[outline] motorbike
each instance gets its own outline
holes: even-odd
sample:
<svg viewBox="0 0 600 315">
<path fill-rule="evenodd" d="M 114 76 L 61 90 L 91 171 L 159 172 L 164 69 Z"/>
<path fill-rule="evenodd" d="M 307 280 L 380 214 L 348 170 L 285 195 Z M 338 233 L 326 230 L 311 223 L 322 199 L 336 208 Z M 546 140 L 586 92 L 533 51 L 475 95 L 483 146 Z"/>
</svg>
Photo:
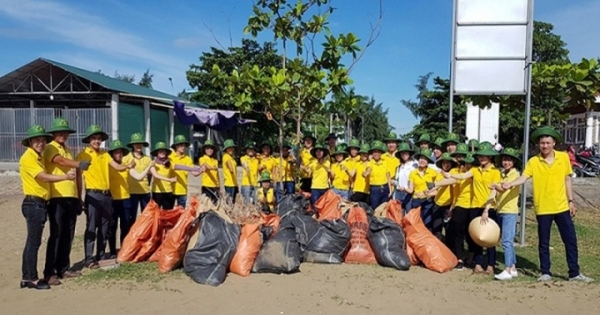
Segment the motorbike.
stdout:
<svg viewBox="0 0 600 315">
<path fill-rule="evenodd" d="M 570 145 L 568 151 L 573 172 L 573 177 L 595 177 L 600 175 L 600 163 L 596 163 L 590 158 L 578 153 L 576 155 L 574 146 Z"/>
</svg>

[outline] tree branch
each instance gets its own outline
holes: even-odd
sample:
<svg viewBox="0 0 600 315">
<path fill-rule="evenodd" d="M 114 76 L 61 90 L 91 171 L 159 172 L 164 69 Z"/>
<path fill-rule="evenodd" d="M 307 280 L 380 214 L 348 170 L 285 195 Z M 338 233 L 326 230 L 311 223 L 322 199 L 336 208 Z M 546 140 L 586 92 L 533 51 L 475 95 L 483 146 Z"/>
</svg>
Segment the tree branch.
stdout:
<svg viewBox="0 0 600 315">
<path fill-rule="evenodd" d="M 371 27 L 371 31 L 368 39 L 366 44 L 360 54 L 355 58 L 351 64 L 347 69 L 349 75 L 355 65 L 362 57 L 367 50 L 376 40 L 380 36 L 381 32 L 381 21 L 383 17 L 383 11 L 382 0 L 379 0 L 379 15 L 377 19 L 374 24 L 370 23 Z"/>
</svg>

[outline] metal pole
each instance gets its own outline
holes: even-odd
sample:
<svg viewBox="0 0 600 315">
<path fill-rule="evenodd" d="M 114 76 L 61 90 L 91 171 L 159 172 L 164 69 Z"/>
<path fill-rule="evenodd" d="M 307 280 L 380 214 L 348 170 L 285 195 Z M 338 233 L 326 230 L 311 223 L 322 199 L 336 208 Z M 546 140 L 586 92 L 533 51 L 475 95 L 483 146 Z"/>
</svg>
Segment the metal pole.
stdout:
<svg viewBox="0 0 600 315">
<path fill-rule="evenodd" d="M 456 29 L 457 23 L 456 19 L 457 11 L 457 0 L 453 0 L 452 21 L 451 49 L 450 77 L 449 105 L 448 124 L 448 131 L 450 134 L 453 130 L 453 111 L 454 103 L 453 105 L 454 89 L 454 71 L 455 55 Z"/>
<path fill-rule="evenodd" d="M 531 105 L 532 68 L 532 57 L 533 25 L 533 18 L 534 0 L 529 0 L 528 15 L 528 54 L 526 60 L 526 68 L 527 92 L 526 97 L 525 118 L 523 164 L 527 163 L 529 156 L 528 148 L 529 148 L 530 111 Z M 519 242 L 521 246 L 525 245 L 526 210 L 527 190 L 525 184 L 523 184 L 521 188 L 521 213 L 520 234 L 520 238 Z"/>
</svg>

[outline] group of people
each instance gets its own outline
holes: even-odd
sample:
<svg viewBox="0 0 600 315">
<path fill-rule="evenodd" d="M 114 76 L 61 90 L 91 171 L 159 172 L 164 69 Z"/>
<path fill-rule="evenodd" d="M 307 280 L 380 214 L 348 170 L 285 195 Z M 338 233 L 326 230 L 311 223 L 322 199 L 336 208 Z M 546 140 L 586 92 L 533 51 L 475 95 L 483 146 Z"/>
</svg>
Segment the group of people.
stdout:
<svg viewBox="0 0 600 315">
<path fill-rule="evenodd" d="M 313 136 L 306 134 L 296 157 L 289 143 L 284 143 L 278 157 L 273 156 L 274 146 L 266 141 L 257 147 L 250 141 L 237 152 L 238 146 L 230 138 L 224 142 L 221 164 L 216 157 L 218 147 L 209 139 L 201 147 L 202 154 L 197 166 L 185 152 L 190 144 L 184 135 L 177 135 L 171 147 L 162 141 L 155 144 L 148 157 L 143 148 L 149 146 L 141 133 L 134 133 L 126 146 L 119 140 L 112 140 L 107 151 L 101 145 L 110 137 L 97 125 L 90 125 L 82 142 L 88 146 L 75 157 L 66 144 L 69 135 L 75 132 L 64 118 L 55 118 L 48 133 L 41 125 L 31 126 L 21 145 L 28 147 L 20 160 L 20 172 L 25 197 L 21 208 L 27 223 L 27 239 L 23 255 L 21 288 L 47 289 L 60 283 L 61 279 L 75 277 L 81 273 L 70 270 L 69 260 L 77 215 L 86 212 L 85 245 L 85 267 L 98 268 L 98 260 L 117 255 L 116 238 L 118 224 L 122 242 L 136 218 L 138 208 L 143 210 L 151 199 L 163 210 L 171 210 L 177 205 L 185 206 L 188 192 L 188 175 L 201 176 L 201 192 L 216 203 L 223 192 L 235 200 L 239 192 L 244 201 L 259 204 L 266 211 L 271 211 L 283 196 L 300 192 L 309 195 L 312 206 L 329 188 L 346 200 L 368 203 L 373 209 L 393 198 L 398 200 L 406 211 L 419 208 L 425 226 L 446 244 L 458 258 L 458 270 L 470 265 L 476 273 L 493 273 L 496 262 L 495 248 L 483 249 L 472 240 L 468 232 L 469 223 L 480 216 L 482 225 L 493 219 L 501 226 L 506 269 L 494 277 L 502 281 L 518 277 L 516 257 L 513 244 L 518 216 L 519 186 L 532 177 L 534 206 L 538 222 L 541 281 L 551 280 L 549 250 L 551 223 L 556 222 L 566 247 L 570 280 L 589 282 L 593 280 L 579 273 L 576 236 L 572 218 L 577 213 L 572 201 L 571 168 L 567 153 L 554 151 L 554 146 L 562 141 L 560 134 L 547 126 L 536 130 L 531 137 L 540 146 L 540 153 L 529 160 L 520 174 L 522 164 L 516 149 L 504 148 L 499 153 L 491 143 L 471 140 L 465 145 L 454 132 L 434 141 L 425 133 L 413 144 L 399 140 L 393 132 L 384 139 L 363 145 L 355 138 L 347 144 L 338 144 L 335 134 L 328 135 L 325 144 L 319 145 Z M 42 232 L 47 219 L 50 228 L 43 279 L 39 278 L 36 265 Z M 238 164 L 235 154 L 241 154 Z M 222 166 L 222 181 L 218 166 Z M 469 251 L 464 252 L 465 240 Z M 296 179 L 300 184 L 296 190 Z"/>
</svg>

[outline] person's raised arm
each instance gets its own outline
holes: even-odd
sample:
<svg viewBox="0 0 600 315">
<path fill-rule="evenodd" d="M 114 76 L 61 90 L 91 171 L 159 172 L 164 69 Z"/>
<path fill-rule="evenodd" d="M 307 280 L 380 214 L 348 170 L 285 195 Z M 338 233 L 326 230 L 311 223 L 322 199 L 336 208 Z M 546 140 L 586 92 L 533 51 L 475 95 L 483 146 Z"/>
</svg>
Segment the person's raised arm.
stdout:
<svg viewBox="0 0 600 315">
<path fill-rule="evenodd" d="M 44 172 L 39 173 L 35 178 L 41 180 L 41 181 L 50 183 L 51 182 L 58 182 L 68 180 L 74 180 L 76 177 L 76 172 L 74 171 L 70 171 L 65 174 L 61 175 L 56 175 L 48 174 Z"/>
<path fill-rule="evenodd" d="M 133 168 L 134 165 L 135 167 L 135 163 L 136 162 L 132 161 L 127 165 L 123 165 L 118 163 L 113 160 L 111 160 L 109 164 L 112 168 L 119 172 L 127 170 Z"/>
<path fill-rule="evenodd" d="M 172 182 L 176 182 L 176 177 L 171 177 L 173 178 L 166 177 L 159 174 L 158 173 L 155 166 L 153 166 L 150 168 L 150 172 L 154 178 L 165 181 Z"/>
<path fill-rule="evenodd" d="M 453 174 L 447 173 L 443 173 L 445 178 L 450 178 L 458 180 L 463 180 L 468 179 L 473 177 L 473 175 L 471 171 L 466 171 L 468 172 L 462 173 Z M 450 176 L 446 176 L 446 174 L 447 174 Z"/>
<path fill-rule="evenodd" d="M 525 174 L 522 174 L 520 177 L 513 181 L 504 183 L 501 185 L 504 190 L 507 190 L 513 187 L 518 186 L 519 186 L 525 183 L 529 178 L 530 177 Z"/>
<path fill-rule="evenodd" d="M 408 183 L 408 187 L 406 187 L 405 192 L 408 194 L 413 194 L 414 192 L 414 188 L 413 184 L 411 180 L 409 180 Z"/>
<path fill-rule="evenodd" d="M 140 173 L 139 173 L 133 168 L 132 167 L 129 171 L 129 175 L 133 177 L 135 179 L 139 181 L 143 180 L 148 174 L 151 168 L 155 165 L 154 161 L 153 161 Z"/>
<path fill-rule="evenodd" d="M 458 180 L 453 178 L 446 178 L 439 181 L 435 182 L 433 189 L 436 189 L 440 187 L 451 185 L 458 183 Z"/>
</svg>

